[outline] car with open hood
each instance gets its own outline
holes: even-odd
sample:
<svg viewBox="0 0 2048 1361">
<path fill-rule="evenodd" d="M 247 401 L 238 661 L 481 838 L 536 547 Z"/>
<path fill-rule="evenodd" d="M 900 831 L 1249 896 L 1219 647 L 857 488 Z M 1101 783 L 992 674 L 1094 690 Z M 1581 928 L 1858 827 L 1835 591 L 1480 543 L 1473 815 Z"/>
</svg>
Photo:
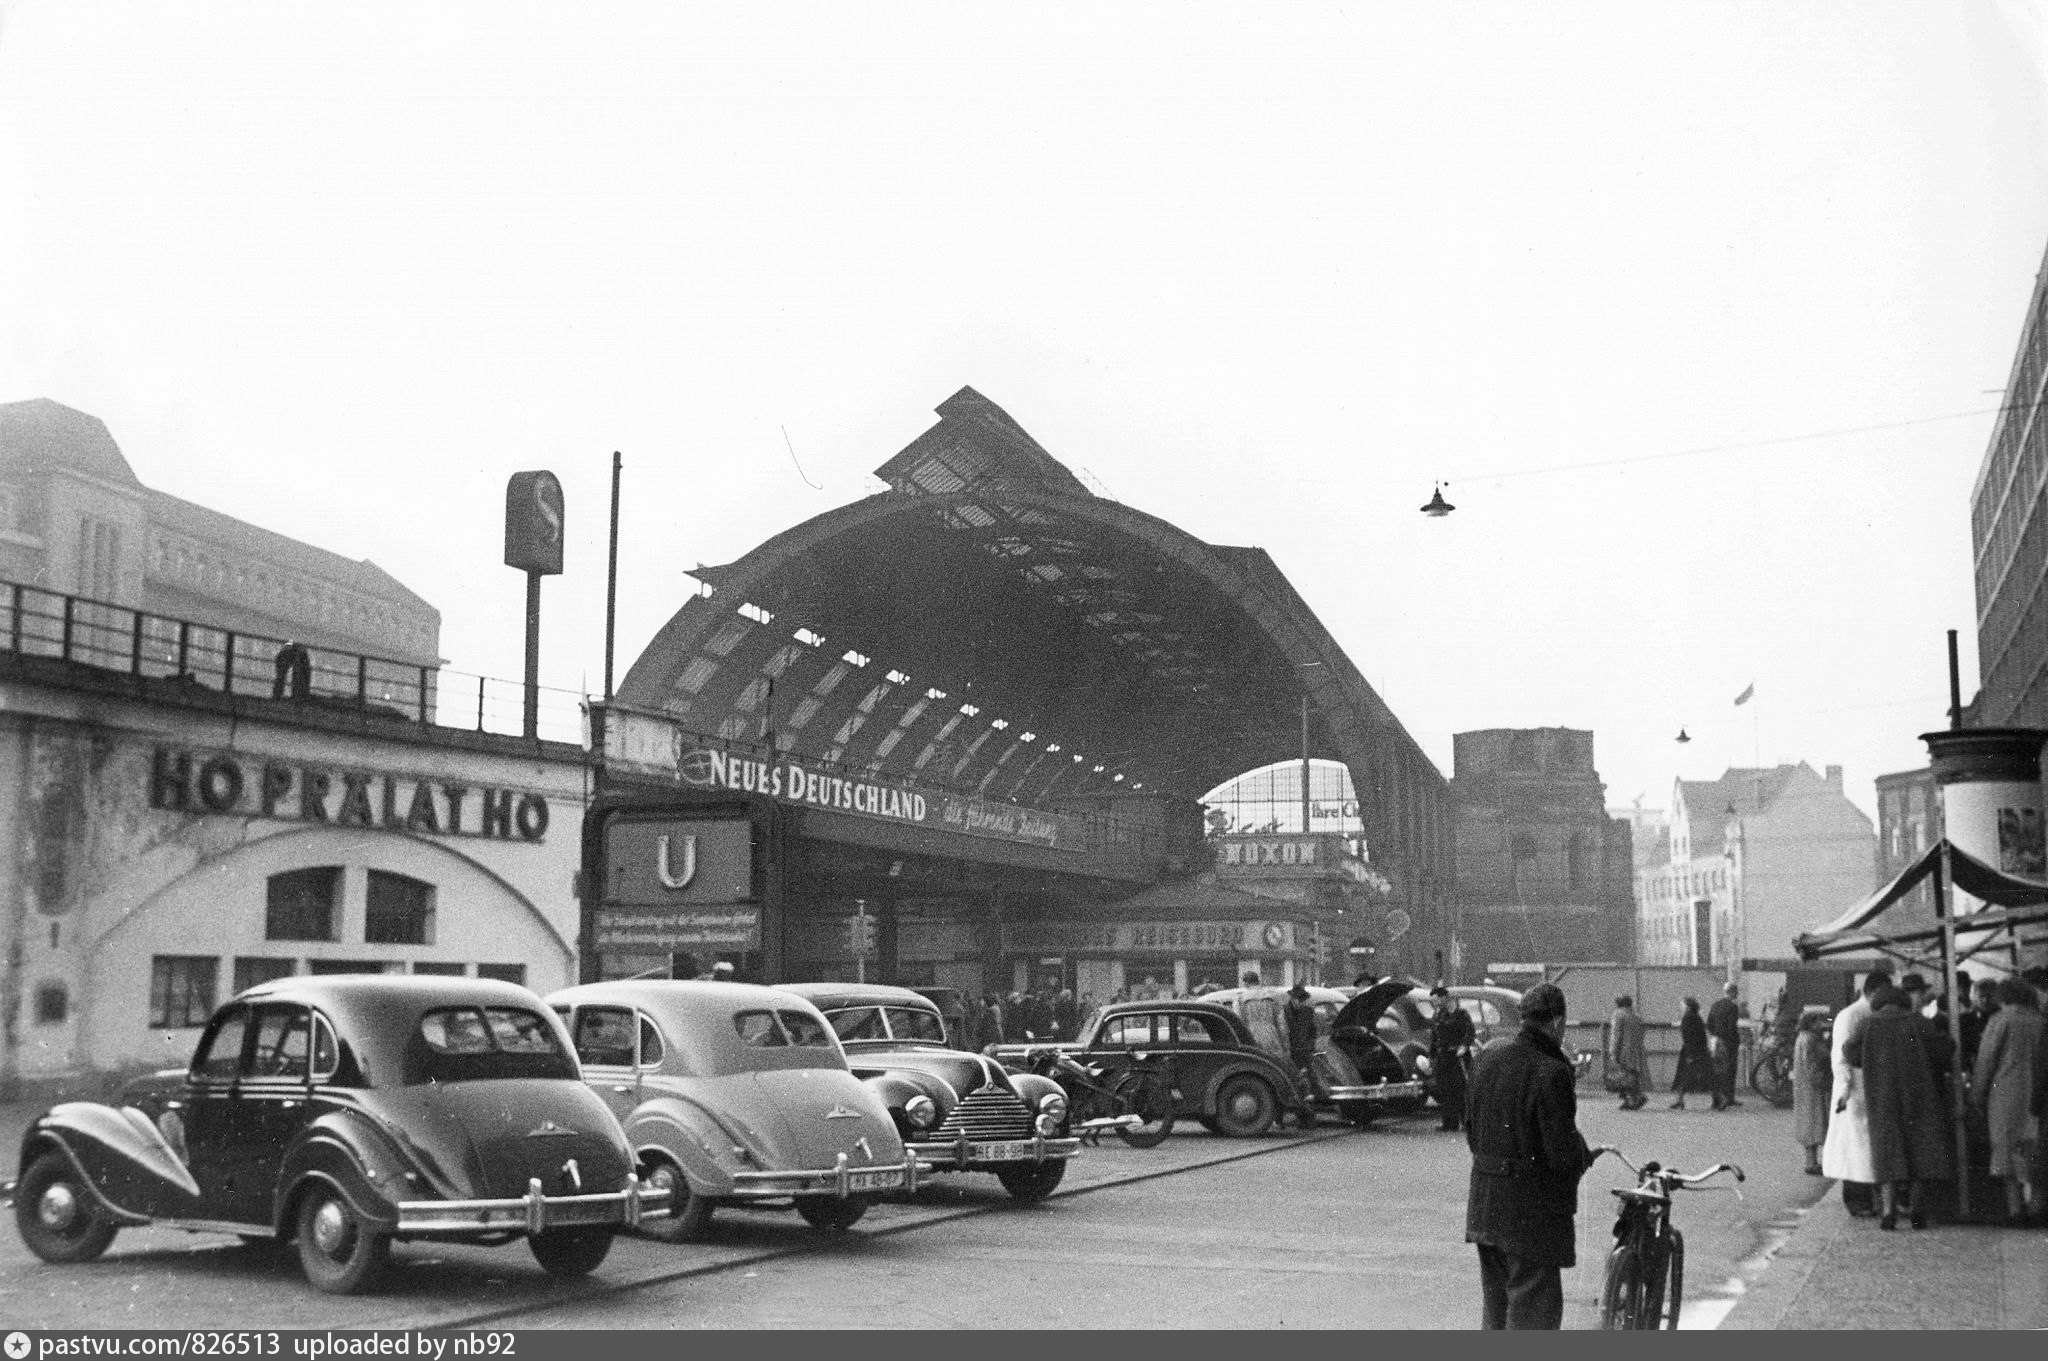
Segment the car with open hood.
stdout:
<svg viewBox="0 0 2048 1361">
<path fill-rule="evenodd" d="M 992 1057 L 947 1046 L 943 1016 L 935 1002 L 907 988 L 865 983 L 809 982 L 777 985 L 812 1002 L 825 1016 L 843 1046 L 853 1073 L 868 1082 L 895 1118 L 910 1152 L 939 1171 L 993 1173 L 1014 1199 L 1041 1200 L 1056 1189 L 1081 1142 L 1071 1131 L 1068 1099 L 1060 1085 L 1043 1076 L 1011 1072 Z"/>
<path fill-rule="evenodd" d="M 570 987 L 546 998 L 567 1026 L 587 1083 L 622 1122 L 646 1184 L 672 1194 L 671 1214 L 642 1224 L 642 1233 L 674 1242 L 703 1236 L 718 1206 L 793 1207 L 812 1225 L 839 1231 L 854 1225 L 879 1193 L 915 1191 L 922 1165 L 905 1149 L 896 1122 L 872 1088 L 855 1076 L 827 1020 L 810 1002 L 789 992 L 763 986 L 713 981 L 625 980 Z"/>
<path fill-rule="evenodd" d="M 550 1275 L 583 1276 L 603 1262 L 616 1232 L 667 1211 L 667 1195 L 642 1188 L 623 1129 L 583 1080 L 560 1023 L 535 994 L 515 984 L 450 976 L 287 977 L 247 990 L 218 1009 L 204 1027 L 188 1067 L 135 1080 L 114 1104 L 65 1102 L 34 1121 L 22 1138 L 18 1180 L 2 1189 L 29 1250 L 49 1262 L 85 1262 L 103 1254 L 121 1227 L 150 1224 L 294 1241 L 307 1279 L 323 1292 L 356 1293 L 374 1285 L 395 1242 L 422 1240 L 500 1243 L 523 1237 Z"/>
<path fill-rule="evenodd" d="M 1422 1073 L 1409 1061 L 1404 1051 L 1389 1039 L 1384 1022 L 1389 1008 L 1401 1002 L 1411 985 L 1390 981 L 1351 991 L 1307 985 L 1308 1001 L 1315 1013 L 1317 1036 L 1310 1104 L 1362 1127 L 1383 1115 L 1411 1114 L 1423 1109 L 1427 1102 Z M 1257 1044 L 1283 1062 L 1289 1058 L 1285 1009 L 1289 990 L 1275 987 L 1245 987 L 1209 992 L 1200 1000 L 1232 1010 L 1244 1021 Z"/>
</svg>

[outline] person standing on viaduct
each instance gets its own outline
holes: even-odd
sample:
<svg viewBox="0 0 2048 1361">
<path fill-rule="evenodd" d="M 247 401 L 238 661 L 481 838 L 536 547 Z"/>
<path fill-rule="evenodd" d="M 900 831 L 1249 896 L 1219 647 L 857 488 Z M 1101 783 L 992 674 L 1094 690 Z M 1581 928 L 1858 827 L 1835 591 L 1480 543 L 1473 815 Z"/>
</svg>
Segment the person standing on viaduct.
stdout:
<svg viewBox="0 0 2048 1361">
<path fill-rule="evenodd" d="M 1521 999 L 1521 1029 L 1513 1041 L 1482 1050 L 1471 1078 L 1467 1137 L 1472 1156 L 1466 1239 L 1478 1248 L 1482 1293 L 1482 1327 L 1489 1329 L 1558 1329 L 1563 1321 L 1562 1269 L 1575 1264 L 1575 1220 L 1579 1183 L 1596 1156 L 1576 1126 L 1575 1070 L 1562 1048 L 1567 999 L 1553 983 L 1533 986 Z"/>
</svg>

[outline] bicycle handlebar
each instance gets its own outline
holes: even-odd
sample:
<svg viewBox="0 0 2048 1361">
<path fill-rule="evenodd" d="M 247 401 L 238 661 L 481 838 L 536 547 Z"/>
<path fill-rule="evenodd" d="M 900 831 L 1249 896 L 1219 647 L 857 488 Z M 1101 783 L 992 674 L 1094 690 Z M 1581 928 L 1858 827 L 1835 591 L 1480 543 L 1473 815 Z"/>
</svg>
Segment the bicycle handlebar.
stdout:
<svg viewBox="0 0 2048 1361">
<path fill-rule="evenodd" d="M 1596 1155 L 1612 1154 L 1639 1178 L 1653 1176 L 1668 1186 L 1691 1188 L 1723 1172 L 1732 1172 L 1737 1183 L 1747 1180 L 1739 1164 L 1721 1163 L 1695 1174 L 1684 1174 L 1671 1169 L 1663 1168 L 1653 1162 L 1639 1167 L 1615 1146 L 1603 1145 L 1596 1150 Z"/>
</svg>

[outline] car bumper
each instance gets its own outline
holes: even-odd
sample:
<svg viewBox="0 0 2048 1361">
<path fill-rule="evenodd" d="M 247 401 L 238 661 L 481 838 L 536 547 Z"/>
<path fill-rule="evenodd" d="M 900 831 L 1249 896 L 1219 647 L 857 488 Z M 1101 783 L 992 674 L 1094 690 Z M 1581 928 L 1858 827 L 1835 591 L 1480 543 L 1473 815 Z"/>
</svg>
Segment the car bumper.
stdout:
<svg viewBox="0 0 2048 1361">
<path fill-rule="evenodd" d="M 938 1168 L 956 1170 L 996 1163 L 1035 1162 L 1071 1158 L 1080 1149 L 1079 1137 L 1050 1137 L 1035 1135 L 1025 1139 L 985 1141 L 972 1140 L 963 1135 L 951 1141 L 917 1141 L 905 1145 L 914 1156 L 928 1161 Z"/>
<path fill-rule="evenodd" d="M 854 1167 L 842 1152 L 831 1169 L 803 1171 L 763 1171 L 734 1173 L 730 1198 L 739 1201 L 780 1198 L 797 1195 L 830 1195 L 839 1197 L 881 1191 L 915 1192 L 922 1176 L 932 1170 L 913 1155 L 900 1164 Z"/>
<path fill-rule="evenodd" d="M 537 1234 L 554 1228 L 616 1226 L 629 1229 L 637 1226 L 643 1217 L 664 1215 L 670 1207 L 671 1195 L 667 1190 L 644 1190 L 636 1176 L 629 1176 L 626 1187 L 619 1192 L 560 1196 L 546 1196 L 538 1179 L 531 1180 L 525 1197 L 458 1201 L 406 1201 L 397 1203 L 396 1234 L 426 1236 L 505 1232 Z"/>
<path fill-rule="evenodd" d="M 1368 1103 L 1380 1103 L 1423 1098 L 1426 1094 L 1425 1084 L 1419 1080 L 1398 1082 L 1388 1082 L 1366 1086 L 1334 1086 L 1325 1088 L 1318 1094 L 1325 1100 L 1333 1104 Z"/>
</svg>

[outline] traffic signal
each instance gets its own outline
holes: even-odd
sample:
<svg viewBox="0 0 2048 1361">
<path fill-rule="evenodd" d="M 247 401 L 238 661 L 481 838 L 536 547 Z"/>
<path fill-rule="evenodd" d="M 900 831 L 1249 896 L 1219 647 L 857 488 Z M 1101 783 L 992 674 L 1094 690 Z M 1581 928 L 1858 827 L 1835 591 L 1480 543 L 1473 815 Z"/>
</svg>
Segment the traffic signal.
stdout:
<svg viewBox="0 0 2048 1361">
<path fill-rule="evenodd" d="M 864 958 L 875 953 L 878 938 L 877 929 L 878 924 L 875 918 L 862 915 L 848 917 L 846 924 L 846 939 L 850 953 Z"/>
</svg>

